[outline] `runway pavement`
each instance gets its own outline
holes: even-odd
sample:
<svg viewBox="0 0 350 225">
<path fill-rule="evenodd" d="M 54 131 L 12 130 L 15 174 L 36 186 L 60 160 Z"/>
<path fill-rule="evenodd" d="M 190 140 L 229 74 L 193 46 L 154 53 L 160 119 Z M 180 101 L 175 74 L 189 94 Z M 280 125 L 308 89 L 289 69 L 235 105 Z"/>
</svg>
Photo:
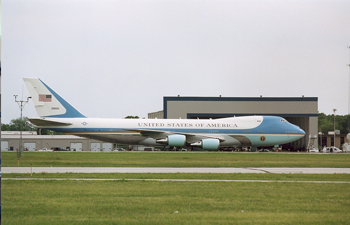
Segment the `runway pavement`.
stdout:
<svg viewBox="0 0 350 225">
<path fill-rule="evenodd" d="M 350 168 L 158 168 L 136 167 L 33 167 L 32 170 L 33 173 L 268 173 L 283 174 L 281 173 L 290 174 L 350 174 Z M 1 170 L 2 173 L 31 173 L 31 167 L 2 167 Z"/>
</svg>

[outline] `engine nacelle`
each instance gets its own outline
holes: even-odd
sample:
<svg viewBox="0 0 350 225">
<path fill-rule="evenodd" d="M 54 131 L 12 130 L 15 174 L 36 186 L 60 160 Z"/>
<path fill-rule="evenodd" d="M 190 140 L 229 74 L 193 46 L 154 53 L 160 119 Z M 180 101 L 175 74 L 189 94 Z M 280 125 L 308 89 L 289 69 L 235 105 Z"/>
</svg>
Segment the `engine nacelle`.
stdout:
<svg viewBox="0 0 350 225">
<path fill-rule="evenodd" d="M 198 142 L 191 144 L 191 146 L 198 147 L 200 147 L 205 150 L 218 150 L 220 143 L 221 142 L 217 139 L 204 139 L 199 142 Z"/>
<path fill-rule="evenodd" d="M 157 143 L 165 144 L 170 146 L 181 147 L 185 146 L 186 140 L 186 136 L 184 135 L 179 135 L 175 134 L 173 135 L 169 135 L 168 137 L 161 139 L 156 140 Z"/>
</svg>

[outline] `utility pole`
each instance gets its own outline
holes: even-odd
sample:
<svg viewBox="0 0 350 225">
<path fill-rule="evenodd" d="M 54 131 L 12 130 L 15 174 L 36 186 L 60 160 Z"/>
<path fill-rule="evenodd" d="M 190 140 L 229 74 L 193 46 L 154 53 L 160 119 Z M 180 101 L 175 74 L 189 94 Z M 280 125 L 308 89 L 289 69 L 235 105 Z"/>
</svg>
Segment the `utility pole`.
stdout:
<svg viewBox="0 0 350 225">
<path fill-rule="evenodd" d="M 349 79 L 348 94 L 348 114 L 350 114 L 350 46 L 348 46 L 349 50 L 349 64 L 346 65 L 349 67 Z"/>
<path fill-rule="evenodd" d="M 335 140 L 336 136 L 336 132 L 335 127 L 336 129 L 335 120 L 336 122 L 335 117 L 336 117 L 335 113 L 337 110 L 338 109 L 333 109 L 334 115 L 334 147 L 336 147 Z"/>
<path fill-rule="evenodd" d="M 27 100 L 26 101 L 22 100 L 17 100 L 17 96 L 19 95 L 14 95 L 15 99 L 15 102 L 17 102 L 20 108 L 20 137 L 19 150 L 17 152 L 17 158 L 23 157 L 23 153 L 22 138 L 22 115 L 23 109 L 26 103 L 28 103 L 30 98 L 32 97 L 27 97 Z"/>
</svg>

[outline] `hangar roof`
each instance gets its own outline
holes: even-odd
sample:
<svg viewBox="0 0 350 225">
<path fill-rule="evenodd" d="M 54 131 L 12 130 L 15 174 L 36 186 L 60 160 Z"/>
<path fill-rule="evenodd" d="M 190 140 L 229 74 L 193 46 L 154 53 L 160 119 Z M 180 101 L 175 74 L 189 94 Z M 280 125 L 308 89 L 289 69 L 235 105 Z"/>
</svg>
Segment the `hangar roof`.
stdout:
<svg viewBox="0 0 350 225">
<path fill-rule="evenodd" d="M 179 97 L 181 96 L 173 97 L 163 97 L 163 104 L 164 118 L 191 118 L 196 116 L 203 117 L 224 117 L 250 115 L 276 115 L 293 117 L 294 116 L 305 116 L 312 117 L 318 115 L 318 97 Z"/>
</svg>

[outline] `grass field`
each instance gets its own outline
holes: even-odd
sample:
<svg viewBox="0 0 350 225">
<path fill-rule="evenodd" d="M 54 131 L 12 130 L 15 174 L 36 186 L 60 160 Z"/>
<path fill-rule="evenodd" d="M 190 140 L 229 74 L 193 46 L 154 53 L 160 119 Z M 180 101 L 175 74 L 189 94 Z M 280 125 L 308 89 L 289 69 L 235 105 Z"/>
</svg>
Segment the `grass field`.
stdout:
<svg viewBox="0 0 350 225">
<path fill-rule="evenodd" d="M 6 174 L 2 174 L 2 178 L 33 178 L 37 179 L 46 178 L 81 178 L 104 179 L 191 179 L 214 180 L 261 180 L 284 181 L 350 181 L 350 174 L 270 174 L 267 173 L 263 174 L 249 174 L 235 173 L 231 174 L 191 173 L 123 173 L 55 173 L 33 173 L 32 176 L 28 173 L 17 174 L 13 173 Z"/>
<path fill-rule="evenodd" d="M 4 180 L 2 184 L 2 224 L 349 224 L 350 218 L 349 210 L 350 204 L 350 195 L 349 184 L 290 183 L 281 183 L 207 182 L 145 181 L 129 181 L 125 180 L 117 181 L 44 181 L 36 180 L 24 181 Z"/>
<path fill-rule="evenodd" d="M 1 219 L 2 224 L 350 224 L 350 183 L 330 183 L 333 181 L 350 182 L 350 174 L 189 174 L 185 173 L 165 174 L 124 174 L 118 173 L 88 174 L 66 173 L 62 174 L 36 173 L 32 176 L 28 174 L 2 174 Z M 297 154 L 275 153 L 191 153 L 187 152 L 165 153 L 122 152 L 114 153 L 95 153 L 63 152 L 57 153 L 60 158 L 52 157 L 52 153 L 24 152 L 24 158 L 20 158 L 20 166 L 62 166 L 131 167 L 329 167 L 348 168 L 350 164 L 350 154 Z M 117 180 L 4 180 L 4 178 L 66 178 L 121 179 Z M 3 152 L 2 157 L 2 166 L 17 166 L 16 153 Z M 188 179 L 198 181 L 150 181 L 145 179 Z M 227 182 L 218 180 L 234 180 L 237 182 Z M 326 181 L 329 183 L 317 183 L 313 181 Z M 128 180 L 130 179 L 144 179 L 146 180 Z M 243 180 L 254 180 L 248 182 Z M 265 183 L 259 181 L 270 181 Z"/>
<path fill-rule="evenodd" d="M 330 168 L 348 168 L 350 164 L 350 154 L 317 154 L 261 153 L 248 153 L 198 152 L 194 153 L 190 152 L 100 152 L 96 153 L 86 152 L 58 152 L 59 159 L 56 157 L 52 157 L 52 153 L 48 152 L 24 152 L 24 158 L 19 159 L 19 166 L 27 167 L 31 164 L 36 167 L 45 167 L 49 166 L 58 167 L 310 167 L 319 168 L 323 167 Z M 2 152 L 1 154 L 3 167 L 14 166 L 18 166 L 18 161 L 15 153 L 11 152 Z"/>
</svg>

